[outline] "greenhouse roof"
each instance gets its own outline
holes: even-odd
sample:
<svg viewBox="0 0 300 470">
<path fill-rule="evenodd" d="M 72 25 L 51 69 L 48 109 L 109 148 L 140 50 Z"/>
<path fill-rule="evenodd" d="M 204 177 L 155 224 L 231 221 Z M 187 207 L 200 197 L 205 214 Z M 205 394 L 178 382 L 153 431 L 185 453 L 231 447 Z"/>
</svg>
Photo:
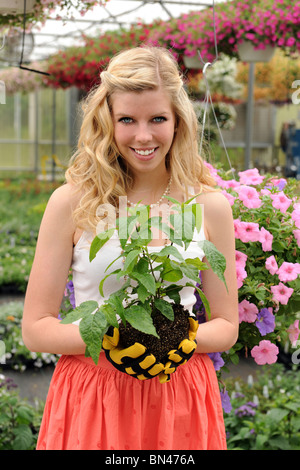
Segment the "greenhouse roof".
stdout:
<svg viewBox="0 0 300 470">
<path fill-rule="evenodd" d="M 95 7 L 82 17 L 78 12 L 74 11 L 74 19 L 66 18 L 62 15 L 62 19 L 56 20 L 56 14 L 53 14 L 53 18 L 48 19 L 42 28 L 34 27 L 32 31 L 34 35 L 34 48 L 30 58 L 32 61 L 46 59 L 57 51 L 69 46 L 80 45 L 81 43 L 82 34 L 93 35 L 105 32 L 105 30 L 113 30 L 122 27 L 127 28 L 138 21 L 142 21 L 148 23 L 157 19 L 167 20 L 173 17 L 177 17 L 184 13 L 200 10 L 201 8 L 214 5 L 212 0 L 205 0 L 198 2 L 195 0 L 153 0 L 149 1 L 135 0 L 109 0 L 106 5 Z M 216 3 L 224 0 L 217 0 Z"/>
</svg>

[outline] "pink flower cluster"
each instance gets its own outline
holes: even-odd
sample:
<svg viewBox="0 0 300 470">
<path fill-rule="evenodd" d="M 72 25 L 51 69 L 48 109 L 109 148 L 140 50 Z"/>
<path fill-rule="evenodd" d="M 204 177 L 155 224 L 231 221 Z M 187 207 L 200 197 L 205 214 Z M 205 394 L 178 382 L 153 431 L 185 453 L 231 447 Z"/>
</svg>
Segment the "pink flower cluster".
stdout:
<svg viewBox="0 0 300 470">
<path fill-rule="evenodd" d="M 243 2 L 237 0 L 218 3 L 215 8 L 215 29 L 219 52 L 231 55 L 237 55 L 237 45 L 244 40 L 250 41 L 258 49 L 264 49 L 269 45 L 295 51 L 300 49 L 300 36 L 299 32 L 300 20 L 300 3 L 287 0 L 247 0 Z M 214 57 L 214 44 L 213 13 L 211 7 L 200 11 L 185 14 L 180 17 L 162 24 L 154 33 L 153 39 L 175 50 L 181 54 L 193 56 L 200 50 L 202 56 L 210 62 Z"/>
<path fill-rule="evenodd" d="M 251 269 L 256 262 L 255 253 L 259 253 L 261 266 L 260 271 L 266 273 L 259 278 L 263 281 L 257 281 L 255 290 L 264 289 L 267 293 L 262 302 L 243 294 L 239 295 L 239 323 L 253 324 L 258 329 L 261 336 L 274 332 L 276 325 L 276 313 L 280 307 L 288 304 L 294 293 L 294 288 L 286 284 L 299 279 L 300 265 L 296 258 L 294 262 L 284 260 L 281 254 L 291 246 L 296 257 L 296 250 L 300 245 L 300 205 L 293 196 L 288 197 L 284 191 L 287 181 L 283 179 L 268 179 L 264 183 L 264 176 L 259 174 L 257 169 L 247 170 L 239 173 L 239 181 L 222 179 L 217 171 L 208 164 L 217 183 L 233 208 L 235 236 L 239 246 L 246 246 L 245 252 L 241 248 L 236 250 L 236 271 L 239 293 L 243 292 L 243 285 L 249 286 L 254 285 L 252 277 L 248 283 L 247 279 L 253 275 Z M 251 355 L 258 364 L 270 364 L 277 361 L 278 349 L 272 341 L 265 339 L 251 349 Z M 278 227 L 288 227 L 283 243 L 273 236 L 272 229 L 268 230 L 272 218 L 278 220 Z M 299 335 L 299 320 L 295 320 L 286 330 L 292 345 L 296 345 Z M 284 244 L 283 248 L 280 244 Z"/>
</svg>

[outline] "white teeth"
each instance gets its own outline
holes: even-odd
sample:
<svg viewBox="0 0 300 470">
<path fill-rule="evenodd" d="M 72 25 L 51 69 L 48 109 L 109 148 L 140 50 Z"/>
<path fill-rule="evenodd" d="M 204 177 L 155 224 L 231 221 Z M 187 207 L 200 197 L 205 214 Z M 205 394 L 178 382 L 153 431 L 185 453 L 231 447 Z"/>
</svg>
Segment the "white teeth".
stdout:
<svg viewBox="0 0 300 470">
<path fill-rule="evenodd" d="M 149 150 L 144 150 L 146 151 L 140 150 L 135 149 L 135 152 L 139 154 L 139 155 L 146 156 L 147 156 L 153 153 L 155 149 Z"/>
</svg>

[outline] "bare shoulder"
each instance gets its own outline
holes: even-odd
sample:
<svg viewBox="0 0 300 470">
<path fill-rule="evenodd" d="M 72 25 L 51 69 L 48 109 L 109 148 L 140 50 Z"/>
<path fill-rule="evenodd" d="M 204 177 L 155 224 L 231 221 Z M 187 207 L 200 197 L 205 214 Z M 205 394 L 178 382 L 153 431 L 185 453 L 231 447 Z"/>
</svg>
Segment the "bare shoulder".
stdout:
<svg viewBox="0 0 300 470">
<path fill-rule="evenodd" d="M 79 196 L 73 185 L 69 183 L 66 183 L 54 190 L 49 199 L 43 218 L 41 226 L 42 231 L 44 227 L 50 234 L 50 230 L 62 233 L 72 238 L 76 229 L 73 218 L 73 212 L 79 201 Z"/>
<path fill-rule="evenodd" d="M 230 212 L 231 214 L 231 207 L 227 199 L 222 192 L 216 190 L 214 191 L 210 191 L 204 192 L 198 196 L 197 197 L 197 202 L 204 205 L 207 210 L 215 212 L 221 212 L 225 210 Z"/>
<path fill-rule="evenodd" d="M 225 230 L 232 232 L 233 224 L 232 210 L 230 205 L 226 197 L 219 191 L 210 191 L 201 193 L 197 198 L 197 202 L 203 205 L 204 211 L 204 226 L 207 237 L 211 241 L 214 237 L 216 232 L 221 232 Z"/>
<path fill-rule="evenodd" d="M 52 194 L 49 199 L 46 210 L 48 212 L 52 210 L 56 212 L 59 215 L 69 218 L 76 207 L 79 203 L 80 197 L 74 186 L 70 183 L 66 183 L 54 190 Z"/>
<path fill-rule="evenodd" d="M 78 204 L 79 199 L 80 197 L 77 191 L 76 190 L 75 186 L 69 183 L 66 183 L 61 186 L 54 190 L 54 191 L 50 197 L 49 202 L 54 205 L 58 205 L 64 208 L 71 207 L 72 209 L 74 205 Z"/>
</svg>

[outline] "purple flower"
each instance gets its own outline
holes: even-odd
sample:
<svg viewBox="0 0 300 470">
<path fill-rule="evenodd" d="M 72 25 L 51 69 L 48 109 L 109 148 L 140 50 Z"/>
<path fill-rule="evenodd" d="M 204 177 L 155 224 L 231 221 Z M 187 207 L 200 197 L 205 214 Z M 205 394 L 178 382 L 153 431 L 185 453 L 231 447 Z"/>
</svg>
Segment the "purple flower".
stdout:
<svg viewBox="0 0 300 470">
<path fill-rule="evenodd" d="M 224 391 L 220 391 L 221 399 L 222 406 L 225 413 L 230 413 L 232 409 L 232 405 L 231 404 L 229 395 L 226 389 L 222 390 Z"/>
<path fill-rule="evenodd" d="M 272 312 L 272 308 L 263 308 L 258 314 L 255 324 L 260 332 L 261 335 L 264 336 L 269 333 L 273 332 L 275 327 L 275 317 Z"/>
<path fill-rule="evenodd" d="M 254 406 L 255 408 L 256 406 L 254 403 L 250 402 L 246 403 L 246 404 L 241 406 L 235 410 L 235 415 L 237 415 L 239 417 L 250 416 L 254 416 L 255 414 Z"/>
<path fill-rule="evenodd" d="M 212 361 L 214 366 L 215 370 L 218 371 L 222 368 L 225 362 L 224 361 L 221 356 L 221 353 L 217 352 L 215 353 L 209 353 L 208 355 Z"/>
<path fill-rule="evenodd" d="M 66 288 L 69 294 L 69 300 L 73 308 L 77 307 L 76 306 L 75 299 L 74 286 L 72 281 L 69 281 L 66 286 Z"/>
</svg>

